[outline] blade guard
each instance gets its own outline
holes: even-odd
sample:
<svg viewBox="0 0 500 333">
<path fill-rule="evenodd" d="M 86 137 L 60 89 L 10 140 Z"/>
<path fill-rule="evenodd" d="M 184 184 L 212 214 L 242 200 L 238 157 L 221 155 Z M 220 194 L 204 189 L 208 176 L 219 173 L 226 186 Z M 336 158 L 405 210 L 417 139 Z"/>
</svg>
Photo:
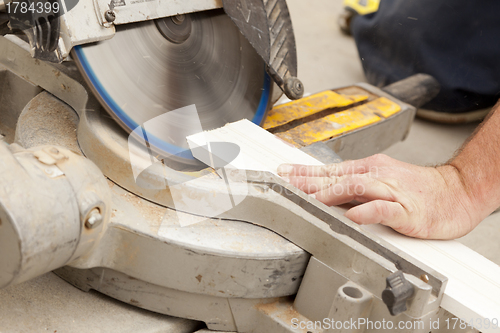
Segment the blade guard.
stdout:
<svg viewBox="0 0 500 333">
<path fill-rule="evenodd" d="M 254 48 L 266 63 L 268 67 L 267 71 L 273 79 L 287 96 L 289 98 L 293 100 L 301 98 L 304 92 L 304 88 L 302 83 L 297 77 L 297 58 L 296 47 L 292 24 L 288 8 L 285 0 L 223 0 L 223 7 L 225 12 L 232 20 Z"/>
</svg>

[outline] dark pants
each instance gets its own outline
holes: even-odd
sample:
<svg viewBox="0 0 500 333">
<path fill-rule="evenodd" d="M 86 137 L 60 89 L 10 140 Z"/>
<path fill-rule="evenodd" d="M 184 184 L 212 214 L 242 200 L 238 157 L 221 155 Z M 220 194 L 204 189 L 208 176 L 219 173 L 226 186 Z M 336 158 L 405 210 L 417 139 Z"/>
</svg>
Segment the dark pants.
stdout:
<svg viewBox="0 0 500 333">
<path fill-rule="evenodd" d="M 500 0 L 381 0 L 379 11 L 370 15 L 356 17 L 352 24 L 352 30 L 367 79 L 371 83 L 378 86 L 383 86 L 417 73 L 426 73 L 435 77 L 442 85 L 440 94 L 424 108 L 448 112 L 463 112 L 492 106 L 500 97 Z"/>
</svg>

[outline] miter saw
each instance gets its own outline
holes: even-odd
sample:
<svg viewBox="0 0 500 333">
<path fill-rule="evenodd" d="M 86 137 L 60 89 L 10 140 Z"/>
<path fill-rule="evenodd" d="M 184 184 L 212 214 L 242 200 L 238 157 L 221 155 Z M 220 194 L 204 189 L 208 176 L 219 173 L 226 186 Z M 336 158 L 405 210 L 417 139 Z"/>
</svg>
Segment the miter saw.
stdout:
<svg viewBox="0 0 500 333">
<path fill-rule="evenodd" d="M 350 158 L 370 155 L 405 137 L 416 109 L 393 96 L 418 105 L 437 92 L 434 80 L 423 75 L 383 90 L 364 84 L 327 91 L 300 99 L 304 89 L 297 77 L 295 44 L 288 10 L 283 0 L 105 1 L 62 2 L 50 0 L 40 6 L 51 10 L 36 15 L 28 10 L 33 2 L 18 2 L 19 8 L 29 8 L 23 15 L 13 12 L 15 2 L 0 2 L 1 17 L 0 62 L 6 69 L 0 75 L 21 87 L 1 96 L 5 107 L 0 114 L 0 125 L 4 142 L 0 142 L 0 248 L 3 254 L 0 259 L 0 287 L 21 282 L 55 269 L 56 274 L 82 290 L 94 289 L 135 306 L 170 315 L 202 321 L 209 329 L 244 332 L 317 332 L 302 323 L 334 317 L 339 321 L 360 318 L 398 322 L 454 317 L 440 306 L 447 278 L 344 218 L 341 214 L 310 198 L 272 174 L 235 170 L 221 175 L 229 145 L 222 146 L 223 154 L 212 153 L 205 164 L 195 159 L 185 140 L 187 136 L 246 118 L 325 163 Z M 294 100 L 270 109 L 279 96 L 278 89 Z M 233 208 L 218 211 L 230 188 Z M 432 332 L 448 331 L 444 326 Z"/>
</svg>

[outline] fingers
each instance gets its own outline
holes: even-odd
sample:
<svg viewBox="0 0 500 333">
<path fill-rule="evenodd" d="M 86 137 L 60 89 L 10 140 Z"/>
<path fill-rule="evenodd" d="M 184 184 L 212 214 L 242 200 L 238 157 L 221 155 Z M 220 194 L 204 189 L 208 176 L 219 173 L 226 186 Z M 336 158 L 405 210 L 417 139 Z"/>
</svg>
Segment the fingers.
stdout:
<svg viewBox="0 0 500 333">
<path fill-rule="evenodd" d="M 314 193 L 332 186 L 336 184 L 340 179 L 337 177 L 309 177 L 297 176 L 293 176 L 289 179 L 285 179 L 291 184 L 302 191 L 308 194 Z"/>
<path fill-rule="evenodd" d="M 358 160 L 346 161 L 334 164 L 317 166 L 293 164 L 283 164 L 278 167 L 278 175 L 286 177 L 295 176 L 320 177 L 330 177 L 335 176 L 339 177 L 348 174 L 362 174 L 370 171 L 370 167 L 367 163 L 365 158 L 362 160 Z"/>
<path fill-rule="evenodd" d="M 278 167 L 277 171 L 279 176 L 283 176 L 287 177 L 294 176 L 299 176 L 320 177 L 328 177 L 331 172 L 336 168 L 336 164 L 316 166 L 311 165 L 289 164 L 283 164 Z"/>
<path fill-rule="evenodd" d="M 310 166 L 295 164 L 283 164 L 278 167 L 278 175 L 283 176 L 298 176 L 321 177 L 342 176 L 348 174 L 364 174 L 372 171 L 376 171 L 378 167 L 390 166 L 402 163 L 383 154 L 377 154 L 366 158 L 357 160 L 351 160 L 333 164 L 321 166 Z"/>
<path fill-rule="evenodd" d="M 372 178 L 367 175 L 347 175 L 347 176 L 327 178 L 317 177 L 296 177 L 291 179 L 291 183 L 300 189 L 309 194 L 313 194 L 316 199 L 330 206 L 344 204 L 356 200 L 360 202 L 365 202 L 375 200 L 380 200 L 395 201 L 393 190 L 384 183 Z M 326 186 L 327 180 L 331 182 Z"/>
<path fill-rule="evenodd" d="M 405 234 L 409 234 L 412 230 L 400 230 L 404 224 L 407 228 L 409 218 L 408 213 L 400 203 L 381 200 L 375 200 L 349 209 L 344 215 L 353 221 L 359 224 L 375 224 L 379 223 L 390 227 Z"/>
</svg>

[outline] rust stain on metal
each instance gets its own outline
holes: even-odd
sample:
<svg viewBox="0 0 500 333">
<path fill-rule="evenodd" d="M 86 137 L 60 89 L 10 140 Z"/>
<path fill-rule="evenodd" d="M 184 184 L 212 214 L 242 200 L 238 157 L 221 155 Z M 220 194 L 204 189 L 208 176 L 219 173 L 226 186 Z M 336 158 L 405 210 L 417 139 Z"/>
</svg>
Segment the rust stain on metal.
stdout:
<svg viewBox="0 0 500 333">
<path fill-rule="evenodd" d="M 202 278 L 202 275 L 198 275 L 197 277 L 196 275 L 196 279 L 199 281 L 197 282 L 201 282 Z"/>
<path fill-rule="evenodd" d="M 141 303 L 138 301 L 134 299 L 130 299 L 129 303 L 135 306 L 141 307 Z"/>
<path fill-rule="evenodd" d="M 292 319 L 297 318 L 304 318 L 298 311 L 293 308 L 292 302 L 289 297 L 285 299 L 281 299 L 271 303 L 263 304 L 257 304 L 255 307 L 257 310 L 265 314 L 270 317 L 278 318 L 282 321 L 291 325 L 292 323 Z"/>
</svg>

